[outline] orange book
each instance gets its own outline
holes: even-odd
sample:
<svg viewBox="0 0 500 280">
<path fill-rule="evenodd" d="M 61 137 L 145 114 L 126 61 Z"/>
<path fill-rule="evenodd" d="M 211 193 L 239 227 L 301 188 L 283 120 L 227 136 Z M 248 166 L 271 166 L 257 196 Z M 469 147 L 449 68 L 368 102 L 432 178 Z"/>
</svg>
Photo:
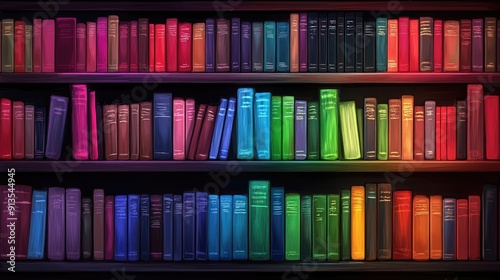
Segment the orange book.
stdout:
<svg viewBox="0 0 500 280">
<path fill-rule="evenodd" d="M 443 222 L 442 215 L 442 195 L 431 195 L 430 198 L 430 260 L 440 260 L 443 258 L 442 251 L 443 244 L 442 241 L 443 231 L 442 226 Z"/>
<path fill-rule="evenodd" d="M 444 22 L 443 30 L 444 34 L 443 51 L 443 70 L 447 72 L 458 72 L 460 63 L 460 25 L 459 21 L 453 20 L 448 20 Z"/>
<path fill-rule="evenodd" d="M 429 197 L 422 195 L 415 195 L 413 202 L 413 223 L 412 240 L 413 260 L 424 261 L 429 259 Z"/>
<path fill-rule="evenodd" d="M 352 260 L 365 260 L 365 191 L 364 186 L 352 186 L 351 189 L 351 256 Z"/>
<path fill-rule="evenodd" d="M 299 14 L 297 13 L 294 13 L 290 14 L 290 72 L 299 72 Z"/>
<path fill-rule="evenodd" d="M 401 99 L 402 109 L 402 128 L 401 133 L 402 137 L 401 158 L 403 160 L 413 160 L 413 155 L 414 131 L 413 129 L 414 123 L 413 119 L 414 115 L 413 110 L 414 112 L 414 97 L 410 95 L 403 95 Z"/>
<path fill-rule="evenodd" d="M 192 54 L 193 56 L 193 72 L 205 72 L 205 23 L 194 23 L 193 26 Z"/>
<path fill-rule="evenodd" d="M 398 20 L 396 19 L 389 19 L 387 24 L 388 28 L 388 44 L 387 46 L 388 72 L 398 72 L 398 55 L 399 57 L 398 50 L 399 46 L 398 45 Z"/>
</svg>

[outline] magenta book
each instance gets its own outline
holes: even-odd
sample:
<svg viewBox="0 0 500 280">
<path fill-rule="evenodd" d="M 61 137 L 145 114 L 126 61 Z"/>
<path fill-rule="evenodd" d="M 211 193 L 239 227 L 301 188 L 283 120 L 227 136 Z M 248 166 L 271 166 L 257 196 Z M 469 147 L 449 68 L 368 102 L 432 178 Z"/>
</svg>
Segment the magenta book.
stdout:
<svg viewBox="0 0 500 280">
<path fill-rule="evenodd" d="M 105 251 L 104 255 L 105 260 L 114 260 L 114 204 L 114 196 L 105 196 Z"/>
<path fill-rule="evenodd" d="M 56 34 L 55 57 L 55 72 L 76 72 L 76 18 L 56 18 L 56 29 L 55 27 Z"/>
<path fill-rule="evenodd" d="M 86 62 L 86 71 L 89 72 L 96 72 L 97 68 L 97 60 L 96 56 L 97 48 L 97 37 L 96 28 L 97 30 L 96 22 L 87 22 L 87 31 Z"/>
<path fill-rule="evenodd" d="M 72 128 L 73 146 L 72 144 L 73 152 L 73 158 L 77 160 L 87 160 L 89 156 L 88 143 L 88 133 L 87 100 L 87 89 L 86 85 L 72 85 Z"/>
<path fill-rule="evenodd" d="M 125 22 L 121 21 L 123 22 L 119 22 L 119 48 L 118 57 L 119 59 L 118 64 L 119 62 L 118 67 L 119 72 L 129 72 L 129 22 Z"/>
<path fill-rule="evenodd" d="M 42 72 L 55 72 L 55 51 L 54 53 L 55 47 L 55 21 L 52 19 L 44 19 L 42 22 Z"/>
<path fill-rule="evenodd" d="M 174 116 L 173 123 L 173 160 L 185 160 L 185 149 L 186 145 L 185 136 L 186 135 L 185 130 L 185 124 L 186 126 L 185 117 L 185 103 L 184 99 L 180 98 L 174 98 L 173 103 Z"/>
<path fill-rule="evenodd" d="M 97 123 L 96 102 L 95 91 L 91 91 L 89 94 L 89 104 L 88 108 L 87 108 L 90 113 L 89 116 L 89 122 L 90 130 L 89 128 L 90 136 L 90 145 L 89 154 L 90 160 L 98 160 L 98 148 Z"/>
<path fill-rule="evenodd" d="M 76 47 L 77 45 L 76 52 L 77 56 L 76 63 L 76 72 L 86 72 L 86 65 L 87 43 L 87 28 L 85 23 L 78 23 L 77 25 L 76 38 Z"/>
<path fill-rule="evenodd" d="M 108 63 L 107 62 L 107 44 L 108 46 L 107 39 L 108 35 L 107 34 L 107 17 L 98 17 L 97 22 L 97 72 L 107 72 Z"/>
</svg>

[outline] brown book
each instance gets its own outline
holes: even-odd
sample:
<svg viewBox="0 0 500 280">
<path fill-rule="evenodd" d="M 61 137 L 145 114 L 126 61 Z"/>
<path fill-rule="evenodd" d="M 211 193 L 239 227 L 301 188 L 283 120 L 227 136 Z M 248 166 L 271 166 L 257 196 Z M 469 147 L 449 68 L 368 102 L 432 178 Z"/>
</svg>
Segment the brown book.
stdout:
<svg viewBox="0 0 500 280">
<path fill-rule="evenodd" d="M 130 107 L 130 159 L 133 160 L 139 160 L 140 140 L 139 142 L 140 126 L 139 104 L 131 104 Z"/>
<path fill-rule="evenodd" d="M 425 129 L 425 123 L 424 106 L 415 106 L 414 119 L 414 160 L 424 160 Z"/>
<path fill-rule="evenodd" d="M 415 260 L 422 261 L 429 260 L 429 198 L 423 195 L 415 195 L 413 202 L 413 222 L 412 245 L 413 255 L 412 259 Z"/>
<path fill-rule="evenodd" d="M 388 155 L 389 160 L 397 160 L 401 159 L 401 99 L 389 99 L 389 139 L 388 139 L 389 157 Z"/>
<path fill-rule="evenodd" d="M 430 260 L 441 260 L 443 257 L 442 249 L 443 245 L 442 241 L 443 235 L 443 229 L 442 199 L 442 195 L 431 195 L 430 198 L 430 231 L 429 229 L 430 235 L 429 237 L 430 241 Z"/>
<path fill-rule="evenodd" d="M 217 113 L 217 106 L 211 106 L 209 105 L 206 112 L 199 138 L 196 153 L 195 160 L 207 160 L 210 149 L 211 140 L 215 121 L 215 117 Z"/>
<path fill-rule="evenodd" d="M 104 189 L 94 189 L 93 196 L 94 205 L 93 218 L 93 260 L 104 260 Z"/>
<path fill-rule="evenodd" d="M 193 45 L 192 49 L 193 63 L 193 72 L 205 72 L 205 61 L 206 63 L 205 56 L 205 23 L 194 23 L 193 26 L 193 39 L 192 41 Z"/>
<path fill-rule="evenodd" d="M 25 147 L 25 159 L 31 160 L 34 159 L 34 144 L 35 140 L 34 129 L 34 110 L 35 110 L 33 105 L 26 105 L 25 108 L 25 135 L 24 133 L 25 139 L 24 143 Z"/>
<path fill-rule="evenodd" d="M 492 17 L 485 17 L 484 44 L 484 58 L 485 72 L 496 72 L 496 51 L 497 53 L 496 44 L 496 18 Z"/>
<path fill-rule="evenodd" d="M 402 107 L 402 119 L 401 134 L 402 138 L 401 151 L 401 160 L 413 160 L 414 124 L 414 119 L 413 121 L 414 113 L 414 97 L 410 95 L 403 95 L 401 99 Z"/>
<path fill-rule="evenodd" d="M 290 72 L 299 72 L 299 14 L 297 13 L 294 13 L 290 14 Z"/>
<path fill-rule="evenodd" d="M 472 21 L 469 19 L 461 19 L 460 22 L 460 72 L 470 72 L 472 69 L 472 44 L 471 40 L 472 30 Z"/>
<path fill-rule="evenodd" d="M 139 128 L 140 126 L 139 141 L 140 147 L 139 151 L 140 155 L 140 160 L 152 160 L 152 102 L 142 102 L 139 104 L 140 110 L 140 123 Z"/>
<path fill-rule="evenodd" d="M 459 71 L 460 61 L 460 25 L 459 21 L 453 20 L 444 21 L 443 32 L 444 32 L 443 63 L 443 70 L 446 72 L 454 72 Z"/>
<path fill-rule="evenodd" d="M 145 18 L 139 18 L 138 23 L 138 72 L 149 72 L 149 66 L 148 62 L 149 58 L 149 29 L 148 31 L 149 23 L 149 19 Z"/>
<path fill-rule="evenodd" d="M 129 105 L 118 105 L 118 160 L 128 160 L 130 157 L 130 117 L 130 110 Z"/>
<path fill-rule="evenodd" d="M 25 127 L 24 129 L 25 123 L 25 111 L 24 107 L 25 107 L 24 103 L 20 101 L 13 101 L 13 125 L 12 129 L 13 139 L 12 145 L 13 151 L 13 159 L 24 159 L 25 155 Z"/>
<path fill-rule="evenodd" d="M 104 144 L 105 160 L 114 160 L 118 159 L 118 153 L 117 148 L 118 150 L 117 128 L 117 107 L 116 103 L 111 105 L 103 105 L 104 125 L 103 132 L 104 130 Z"/>
<path fill-rule="evenodd" d="M 194 160 L 195 158 L 196 153 L 196 149 L 198 145 L 198 141 L 200 136 L 202 125 L 204 119 L 207 106 L 206 104 L 200 104 L 196 117 L 193 133 L 191 139 L 189 148 L 188 153 L 188 159 L 190 160 Z"/>
<path fill-rule="evenodd" d="M 108 62 L 108 72 L 118 72 L 119 52 L 119 17 L 116 15 L 109 15 L 108 18 L 108 58 L 107 56 Z"/>
</svg>

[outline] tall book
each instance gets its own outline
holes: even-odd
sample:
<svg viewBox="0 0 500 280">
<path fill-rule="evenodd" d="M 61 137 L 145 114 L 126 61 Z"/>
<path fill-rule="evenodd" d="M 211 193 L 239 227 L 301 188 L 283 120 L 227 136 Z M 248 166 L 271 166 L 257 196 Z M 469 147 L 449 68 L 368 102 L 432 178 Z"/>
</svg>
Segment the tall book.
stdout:
<svg viewBox="0 0 500 280">
<path fill-rule="evenodd" d="M 294 146 L 295 128 L 294 122 L 295 116 L 295 96 L 283 96 L 282 99 L 282 156 L 282 160 L 294 160 L 294 154 L 295 150 Z"/>
<path fill-rule="evenodd" d="M 472 21 L 469 19 L 461 19 L 460 22 L 460 67 L 459 71 L 464 72 L 470 72 L 472 69 L 472 41 L 471 43 L 472 37 Z"/>
<path fill-rule="evenodd" d="M 319 139 L 320 143 L 320 158 L 324 160 L 336 160 L 339 156 L 339 107 L 339 94 L 337 89 L 322 89 L 320 92 L 319 110 L 320 124 L 320 135 Z"/>
<path fill-rule="evenodd" d="M 76 18 L 66 18 L 63 17 L 55 19 L 55 29 L 56 33 L 55 50 L 55 72 L 76 72 Z"/>
<path fill-rule="evenodd" d="M 412 192 L 408 190 L 398 190 L 393 192 L 393 200 L 394 198 L 393 207 L 393 260 L 410 260 L 412 256 L 411 244 L 412 238 Z"/>
<path fill-rule="evenodd" d="M 191 192 L 186 192 L 183 194 L 182 203 L 183 207 L 182 214 L 182 260 L 195 260 L 196 240 L 196 229 L 195 216 L 196 202 L 195 193 Z"/>
<path fill-rule="evenodd" d="M 105 228 L 105 198 L 103 189 L 94 189 L 93 194 L 93 205 L 94 203 L 93 212 L 93 223 L 92 227 L 93 231 L 93 260 L 104 260 L 105 244 L 105 234 L 104 236 Z"/>
<path fill-rule="evenodd" d="M 345 39 L 344 46 L 344 72 L 354 72 L 355 68 L 356 43 L 355 32 L 355 27 L 356 23 L 355 14 L 354 12 L 345 12 L 344 24 L 345 24 L 344 30 L 345 34 L 344 39 Z"/>
<path fill-rule="evenodd" d="M 484 160 L 484 106 L 483 86 L 480 84 L 471 84 L 467 86 L 467 160 Z"/>
<path fill-rule="evenodd" d="M 337 16 L 338 16 L 337 12 L 329 12 L 327 15 L 327 72 L 337 72 Z"/>
<path fill-rule="evenodd" d="M 341 260 L 351 260 L 351 189 L 343 189 L 340 191 L 341 207 L 342 210 L 341 215 L 341 223 L 340 227 L 341 233 Z"/>
<path fill-rule="evenodd" d="M 118 28 L 119 29 L 118 33 L 119 41 L 118 46 L 119 44 L 118 51 L 118 72 L 129 72 L 130 68 L 130 62 L 129 64 L 130 54 L 130 27 L 129 22 L 124 21 L 120 21 Z"/>
<path fill-rule="evenodd" d="M 231 21 L 231 72 L 240 72 L 241 70 L 241 41 L 240 28 L 241 30 L 240 18 L 232 18 Z"/>
<path fill-rule="evenodd" d="M 196 192 L 196 215 L 195 219 L 196 223 L 196 247 L 195 260 L 208 260 L 208 237 L 207 233 L 208 225 L 208 193 L 204 192 Z"/>
<path fill-rule="evenodd" d="M 398 18 L 398 72 L 409 72 L 410 47 L 410 21 L 409 17 L 402 16 Z"/>
<path fill-rule="evenodd" d="M 413 200 L 413 204 L 412 233 L 412 260 L 422 261 L 429 260 L 429 198 L 423 195 L 416 195 Z"/>
<path fill-rule="evenodd" d="M 377 260 L 390 260 L 392 257 L 392 241 L 393 207 L 392 186 L 388 183 L 377 183 L 377 219 L 378 223 L 377 230 Z"/>
<path fill-rule="evenodd" d="M 107 72 L 118 72 L 119 56 L 119 17 L 116 15 L 109 15 L 107 21 L 108 25 L 107 30 Z"/>
<path fill-rule="evenodd" d="M 429 199 L 430 212 L 429 216 L 429 242 L 429 250 L 430 256 L 428 257 L 432 260 L 441 260 L 443 255 L 442 253 L 443 235 L 443 221 L 442 223 L 443 216 L 443 212 L 442 195 L 431 195 Z"/>
<path fill-rule="evenodd" d="M 500 99 L 498 95 L 485 95 L 484 98 L 484 105 L 485 147 L 485 158 L 488 160 L 500 160 L 500 131 L 499 133 L 500 127 L 500 107 Z"/>
<path fill-rule="evenodd" d="M 442 72 L 443 70 L 443 20 L 439 20 L 438 19 L 434 20 L 434 30 L 433 49 L 434 53 L 433 57 L 434 61 L 434 72 Z"/>
<path fill-rule="evenodd" d="M 54 261 L 63 261 L 65 258 L 66 249 L 65 248 L 65 241 L 66 218 L 65 212 L 66 208 L 65 197 L 65 189 L 58 187 L 52 187 L 48 189 L 47 223 L 47 259 Z"/>
<path fill-rule="evenodd" d="M 456 260 L 456 202 L 456 198 L 443 198 L 443 260 Z"/>
<path fill-rule="evenodd" d="M 255 95 L 254 118 L 254 131 L 255 143 L 256 159 L 261 160 L 267 160 L 271 159 L 271 93 L 267 92 L 256 92 Z"/>
<path fill-rule="evenodd" d="M 251 72 L 252 70 L 252 49 L 251 51 L 252 43 L 252 26 L 251 22 L 245 21 L 246 22 L 241 22 L 241 38 L 240 42 L 241 62 L 241 71 L 244 72 Z"/>
<path fill-rule="evenodd" d="M 216 48 L 215 54 L 216 66 L 215 68 L 216 72 L 229 72 L 230 70 L 230 22 L 226 19 L 220 18 L 216 20 L 216 39 L 215 46 L 216 44 L 215 50 Z"/>
<path fill-rule="evenodd" d="M 248 260 L 249 240 L 249 233 L 248 229 L 249 225 L 248 204 L 248 197 L 245 195 L 233 195 L 233 231 L 232 229 L 233 235 L 232 256 L 233 260 Z"/>
<path fill-rule="evenodd" d="M 96 68 L 97 72 L 107 72 L 108 68 L 108 60 L 107 62 L 108 56 L 108 17 L 97 17 L 97 31 L 96 45 L 97 43 L 96 52 Z M 42 56 L 42 66 L 43 64 L 44 56 Z M 43 44 L 42 47 L 43 49 Z M 42 71 L 43 73 L 43 68 Z"/>
<path fill-rule="evenodd" d="M 127 219 L 126 223 L 127 227 L 127 248 L 128 252 L 127 261 L 138 261 L 140 258 L 140 248 L 141 234 L 140 221 L 141 217 L 140 212 L 141 208 L 140 195 L 136 194 L 129 194 L 127 198 Z"/>
<path fill-rule="evenodd" d="M 443 24 L 443 71 L 448 72 L 455 72 L 459 71 L 460 61 L 460 22 L 455 20 L 446 20 Z"/>
<path fill-rule="evenodd" d="M 330 260 L 336 261 L 340 260 L 340 209 L 340 194 L 331 194 L 327 196 L 327 205 L 328 209 L 327 218 L 327 259 Z"/>
<path fill-rule="evenodd" d="M 237 95 L 237 102 L 238 106 L 237 115 L 237 159 L 254 159 L 254 137 L 253 126 L 254 94 L 254 90 L 250 88 L 239 88 Z"/>
<path fill-rule="evenodd" d="M 66 121 L 66 116 L 68 108 L 68 98 L 66 97 L 54 95 L 50 97 L 50 102 L 47 132 L 47 143 L 45 151 L 46 158 L 54 160 L 59 160 L 61 154 L 63 142 L 63 136 L 65 131 Z"/>
<path fill-rule="evenodd" d="M 139 18 L 138 21 L 138 72 L 149 72 L 149 47 L 148 43 L 149 37 L 148 39 L 149 33 L 149 19 L 145 18 Z"/>
<path fill-rule="evenodd" d="M 434 21 L 432 17 L 420 17 L 420 41 L 419 48 L 420 52 L 419 54 L 420 64 L 419 68 L 421 72 L 432 72 L 434 68 L 433 69 L 434 63 Z"/>
<path fill-rule="evenodd" d="M 496 42 L 497 26 L 496 21 L 497 21 L 495 17 L 486 17 L 484 20 L 484 72 L 493 72 L 497 71 L 496 66 L 496 60 L 497 46 L 498 42 Z"/>
<path fill-rule="evenodd" d="M 220 260 L 232 260 L 233 246 L 233 195 L 220 195 L 220 233 L 219 242 L 220 246 L 219 248 Z"/>
<path fill-rule="evenodd" d="M 320 129 L 319 110 L 319 105 L 318 101 L 311 101 L 306 104 L 308 105 L 307 112 L 307 159 L 314 160 L 319 160 L 320 156 L 320 142 L 319 133 Z"/>
<path fill-rule="evenodd" d="M 495 185 L 488 184 L 483 186 L 482 195 L 482 251 L 482 259 L 488 261 L 493 261 L 497 260 L 498 256 L 498 249 L 497 245 L 498 239 L 498 230 L 497 226 L 498 220 L 498 187 Z"/>
<path fill-rule="evenodd" d="M 378 221 L 377 206 L 378 202 L 377 200 L 378 196 L 377 183 L 367 183 L 365 186 L 365 218 L 366 223 L 365 228 L 365 260 L 369 261 L 373 261 L 377 259 L 377 225 Z"/>
<path fill-rule="evenodd" d="M 81 203 L 82 207 L 81 214 L 82 212 L 81 222 L 82 220 L 81 229 L 81 237 L 82 245 L 81 243 L 82 255 L 82 259 L 87 260 L 91 259 L 92 255 L 93 240 L 92 237 L 92 207 L 93 209 L 92 200 L 90 197 L 83 197 Z"/>
<path fill-rule="evenodd" d="M 328 13 L 322 12 L 318 14 L 318 68 L 317 72 L 327 72 L 328 54 Z"/>
<path fill-rule="evenodd" d="M 193 32 L 193 27 L 191 23 L 185 22 L 180 22 L 178 26 L 179 26 L 178 33 L 178 57 L 177 61 L 178 65 L 178 72 L 191 72 L 193 69 L 193 54 L 198 54 L 201 52 L 193 53 L 193 40 L 192 36 Z M 205 33 L 203 32 L 197 32 L 198 35 Z M 168 53 L 167 55 L 167 61 L 168 59 Z M 199 28 L 199 26 L 196 27 Z"/>
<path fill-rule="evenodd" d="M 290 41 L 289 42 L 289 55 L 290 53 L 289 64 L 290 72 L 299 72 L 299 13 L 290 13 L 289 29 L 290 33 L 289 34 Z"/>
<path fill-rule="evenodd" d="M 300 260 L 312 260 L 312 195 L 301 195 L 300 198 Z"/>
<path fill-rule="evenodd" d="M 251 48 L 252 60 L 252 72 L 263 72 L 264 68 L 264 26 L 263 22 L 252 22 Z"/>
<path fill-rule="evenodd" d="M 355 261 L 364 260 L 365 258 L 365 186 L 352 186 L 351 189 L 351 259 Z"/>
<path fill-rule="evenodd" d="M 271 218 L 270 223 L 270 229 L 271 233 L 270 238 L 271 239 L 270 246 L 270 260 L 285 260 L 285 192 L 283 187 L 271 187 L 270 208 L 270 214 Z"/>
<path fill-rule="evenodd" d="M 140 255 L 139 257 L 141 261 L 147 261 L 150 259 L 151 247 L 152 240 L 150 240 L 151 236 L 151 232 L 150 225 L 154 224 L 151 219 L 150 206 L 150 196 L 147 194 L 142 194 L 140 197 L 140 226 L 139 224 L 140 230 Z"/>
<path fill-rule="evenodd" d="M 307 72 L 308 68 L 308 60 L 307 62 L 308 54 L 308 14 L 306 13 L 300 13 L 299 16 L 299 68 L 299 72 Z"/>
<path fill-rule="evenodd" d="M 285 196 L 285 226 L 284 224 L 285 232 L 284 240 L 285 242 L 285 260 L 300 260 L 301 254 L 301 234 L 301 215 L 300 211 L 301 207 L 300 200 L 300 195 L 296 193 L 287 193 Z"/>
<path fill-rule="evenodd" d="M 276 41 L 277 37 L 276 28 L 276 22 L 272 21 L 265 21 L 264 24 L 264 50 L 263 48 L 264 54 L 264 72 L 276 72 Z"/>
<path fill-rule="evenodd" d="M 368 97 L 364 99 L 364 132 L 363 134 L 364 138 L 363 142 L 364 146 L 363 150 L 364 154 L 363 158 L 366 160 L 373 160 L 377 158 L 377 102 L 376 98 Z"/>
<path fill-rule="evenodd" d="M 364 51 L 363 56 L 363 72 L 376 72 L 376 52 L 377 48 L 376 39 L 377 34 L 376 33 L 376 21 L 372 20 L 367 20 L 369 21 L 364 22 L 364 26 L 363 43 L 365 47 L 361 49 Z"/>
<path fill-rule="evenodd" d="M 312 217 L 314 217 L 312 221 L 312 258 L 315 260 L 326 260 L 327 256 L 327 206 L 326 195 L 313 195 L 312 200 Z"/>
<path fill-rule="evenodd" d="M 73 158 L 77 160 L 85 160 L 89 159 L 88 136 L 88 116 L 87 89 L 87 85 L 72 85 L 72 131 L 73 143 L 72 147 L 73 149 Z"/>
<path fill-rule="evenodd" d="M 33 190 L 32 204 L 30 224 L 29 240 L 28 247 L 27 259 L 31 259 L 40 260 L 44 258 L 45 254 L 45 242 L 47 218 L 47 190 Z"/>
<path fill-rule="evenodd" d="M 468 237 L 469 232 L 468 203 L 468 199 L 457 199 L 456 202 L 456 260 L 468 260 L 469 242 L 469 235 Z"/>
<path fill-rule="evenodd" d="M 472 20 L 471 49 L 472 47 L 472 72 L 483 72 L 484 68 L 484 42 L 483 33 L 484 23 L 482 18 L 476 18 Z"/>
<path fill-rule="evenodd" d="M 307 138 L 308 134 L 307 127 L 307 100 L 295 100 L 295 113 L 294 132 L 295 136 L 294 147 L 295 152 L 294 155 L 295 160 L 305 160 L 307 157 Z"/>
<path fill-rule="evenodd" d="M 410 95 L 403 95 L 401 98 L 402 113 L 401 116 L 401 133 L 402 137 L 401 148 L 401 160 L 413 160 L 413 154 L 414 146 L 413 148 L 414 134 L 414 123 L 413 119 L 414 115 L 414 97 Z"/>
<path fill-rule="evenodd" d="M 154 108 L 154 131 L 153 129 L 154 141 L 153 154 L 155 160 L 173 160 L 173 154 L 172 150 L 173 146 L 172 129 L 172 112 L 173 102 L 171 93 L 154 93 L 154 100 L 153 104 Z"/>
<path fill-rule="evenodd" d="M 178 72 L 178 59 L 180 55 L 179 44 L 179 38 L 180 34 L 179 30 L 180 26 L 177 18 L 167 18 L 165 26 L 165 43 L 166 47 L 164 59 L 166 60 L 166 71 L 171 72 Z"/>
<path fill-rule="evenodd" d="M 154 57 L 152 53 L 150 53 L 150 57 L 152 56 L 155 58 L 150 62 L 154 63 L 154 72 L 165 72 L 166 66 L 165 64 L 166 60 L 166 24 L 154 24 L 154 29 L 152 33 L 154 34 L 153 42 L 150 41 L 150 44 L 153 43 L 154 50 Z M 176 32 L 177 35 L 177 29 Z"/>
<path fill-rule="evenodd" d="M 81 238 L 83 237 L 81 234 L 82 202 L 81 194 L 80 189 L 74 188 L 67 188 L 65 196 L 66 236 L 65 244 L 66 252 L 66 260 L 79 260 L 81 256 Z"/>
<path fill-rule="evenodd" d="M 399 44 L 398 36 L 399 32 L 398 27 L 398 19 L 388 19 L 387 22 L 387 72 L 398 72 Z"/>
<path fill-rule="evenodd" d="M 249 184 L 249 245 L 249 260 L 270 260 L 270 246 L 269 242 L 270 238 L 270 181 L 250 181 Z"/>
<path fill-rule="evenodd" d="M 150 195 L 150 219 L 146 219 L 149 223 L 150 241 L 150 254 L 149 258 L 152 260 L 163 260 L 163 230 L 164 226 L 163 221 L 163 197 L 160 195 Z M 143 247 L 141 247 L 141 251 L 144 256 L 147 251 L 142 249 Z M 171 226 L 171 224 L 165 226 L 165 228 Z M 141 221 L 142 223 L 142 216 Z"/>
<path fill-rule="evenodd" d="M 127 225 L 128 207 L 128 200 L 127 195 L 115 195 L 114 210 L 114 261 L 126 261 L 128 258 L 128 229 Z"/>
<path fill-rule="evenodd" d="M 456 160 L 467 160 L 467 102 L 464 100 L 458 100 L 456 104 Z"/>
<path fill-rule="evenodd" d="M 283 134 L 282 129 L 282 96 L 272 96 L 271 99 L 271 160 L 282 160 L 282 138 Z"/>
<path fill-rule="evenodd" d="M 163 194 L 163 205 L 162 210 L 163 214 L 161 215 L 163 220 L 162 223 L 163 227 L 160 231 L 162 232 L 163 239 L 162 244 L 163 242 L 163 248 L 162 260 L 173 260 L 174 246 L 174 213 L 175 209 L 174 200 L 174 196 L 171 194 Z"/>
<path fill-rule="evenodd" d="M 397 160 L 401 159 L 402 134 L 401 129 L 402 110 L 401 105 L 401 99 L 389 99 L 388 103 L 389 105 L 389 121 L 388 144 L 388 156 L 389 160 Z"/>
<path fill-rule="evenodd" d="M 220 209 L 219 194 L 209 194 L 208 197 L 208 213 L 207 220 L 208 228 L 207 232 L 208 246 L 208 260 L 215 261 L 219 260 L 220 256 L 219 254 L 220 238 L 219 240 L 220 234 Z"/>
<path fill-rule="evenodd" d="M 388 38 L 387 34 L 388 30 L 387 23 L 387 18 L 383 17 L 378 17 L 376 20 L 376 24 L 375 29 L 376 35 L 375 39 L 376 43 L 376 72 L 383 72 L 387 71 L 388 57 L 387 59 L 388 54 L 387 49 L 388 51 Z"/>
<path fill-rule="evenodd" d="M 139 57 L 138 48 L 138 27 L 139 22 L 136 20 L 134 20 L 129 22 L 129 32 L 130 30 L 129 38 L 129 71 L 132 72 L 138 72 Z"/>
</svg>

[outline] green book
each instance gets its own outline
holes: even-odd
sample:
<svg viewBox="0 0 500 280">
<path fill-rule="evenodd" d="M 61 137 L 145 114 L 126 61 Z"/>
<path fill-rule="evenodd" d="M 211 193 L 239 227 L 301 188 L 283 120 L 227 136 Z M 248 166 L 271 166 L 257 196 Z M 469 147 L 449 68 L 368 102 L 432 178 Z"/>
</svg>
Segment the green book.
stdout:
<svg viewBox="0 0 500 280">
<path fill-rule="evenodd" d="M 282 112 L 283 116 L 282 121 L 283 132 L 282 141 L 282 160 L 294 160 L 294 136 L 295 138 L 294 131 L 294 96 L 282 96 Z"/>
<path fill-rule="evenodd" d="M 312 160 L 319 160 L 319 124 L 318 105 L 318 101 L 312 101 L 308 103 L 308 112 L 307 131 L 308 135 L 307 144 L 307 149 L 308 153 L 307 155 L 307 159 Z"/>
<path fill-rule="evenodd" d="M 313 207 L 312 205 L 313 213 L 313 227 L 312 231 L 313 235 L 312 243 L 313 247 L 313 259 L 318 260 L 326 260 L 327 250 L 327 238 L 326 234 L 327 228 L 327 212 L 326 195 L 313 195 Z"/>
<path fill-rule="evenodd" d="M 311 235 L 312 227 L 312 219 L 311 202 L 312 198 L 311 195 L 301 195 L 301 216 L 300 247 L 300 259 L 303 261 L 312 260 L 312 239 Z"/>
<path fill-rule="evenodd" d="M 377 107 L 377 160 L 388 160 L 388 104 L 378 104 Z"/>
<path fill-rule="evenodd" d="M 363 129 L 363 109 L 359 108 L 357 108 L 356 111 L 356 116 L 358 128 L 359 143 L 360 148 L 360 152 L 363 156 L 364 153 L 363 152 L 364 145 L 363 140 L 364 140 Z"/>
<path fill-rule="evenodd" d="M 271 156 L 271 160 L 281 160 L 282 158 L 282 96 L 272 96 L 271 99 Z"/>
<path fill-rule="evenodd" d="M 328 218 L 327 222 L 328 226 L 327 233 L 328 246 L 327 253 L 327 259 L 336 261 L 340 260 L 340 233 L 339 235 L 340 221 L 339 211 L 340 203 L 340 195 L 336 194 L 331 194 L 327 196 L 328 202 Z"/>
<path fill-rule="evenodd" d="M 301 242 L 300 229 L 301 224 L 300 221 L 300 195 L 296 193 L 288 193 L 285 197 L 285 260 L 300 260 L 300 246 Z"/>
<path fill-rule="evenodd" d="M 341 260 L 350 260 L 351 256 L 351 250 L 350 236 L 351 238 L 350 225 L 351 221 L 350 220 L 350 189 L 341 190 L 341 205 L 342 209 L 341 220 Z"/>
<path fill-rule="evenodd" d="M 25 72 L 33 72 L 33 65 L 32 57 L 33 31 L 33 25 L 29 24 L 26 24 L 25 27 Z"/>
<path fill-rule="evenodd" d="M 14 19 L 3 19 L 1 26 L 2 30 L 1 47 L 1 52 L 2 72 L 14 72 Z"/>
<path fill-rule="evenodd" d="M 270 260 L 270 185 L 269 181 L 250 181 L 249 184 L 249 260 Z"/>
<path fill-rule="evenodd" d="M 356 109 L 354 101 L 349 101 L 345 102 L 339 102 L 340 123 L 342 134 L 342 139 L 344 150 L 344 158 L 347 160 L 360 159 L 361 157 L 358 128 L 356 116 Z"/>
<path fill-rule="evenodd" d="M 322 89 L 320 92 L 320 157 L 324 160 L 335 160 L 339 158 L 339 130 L 338 119 L 339 115 L 338 110 L 338 106 L 339 98 L 337 89 Z"/>
</svg>

